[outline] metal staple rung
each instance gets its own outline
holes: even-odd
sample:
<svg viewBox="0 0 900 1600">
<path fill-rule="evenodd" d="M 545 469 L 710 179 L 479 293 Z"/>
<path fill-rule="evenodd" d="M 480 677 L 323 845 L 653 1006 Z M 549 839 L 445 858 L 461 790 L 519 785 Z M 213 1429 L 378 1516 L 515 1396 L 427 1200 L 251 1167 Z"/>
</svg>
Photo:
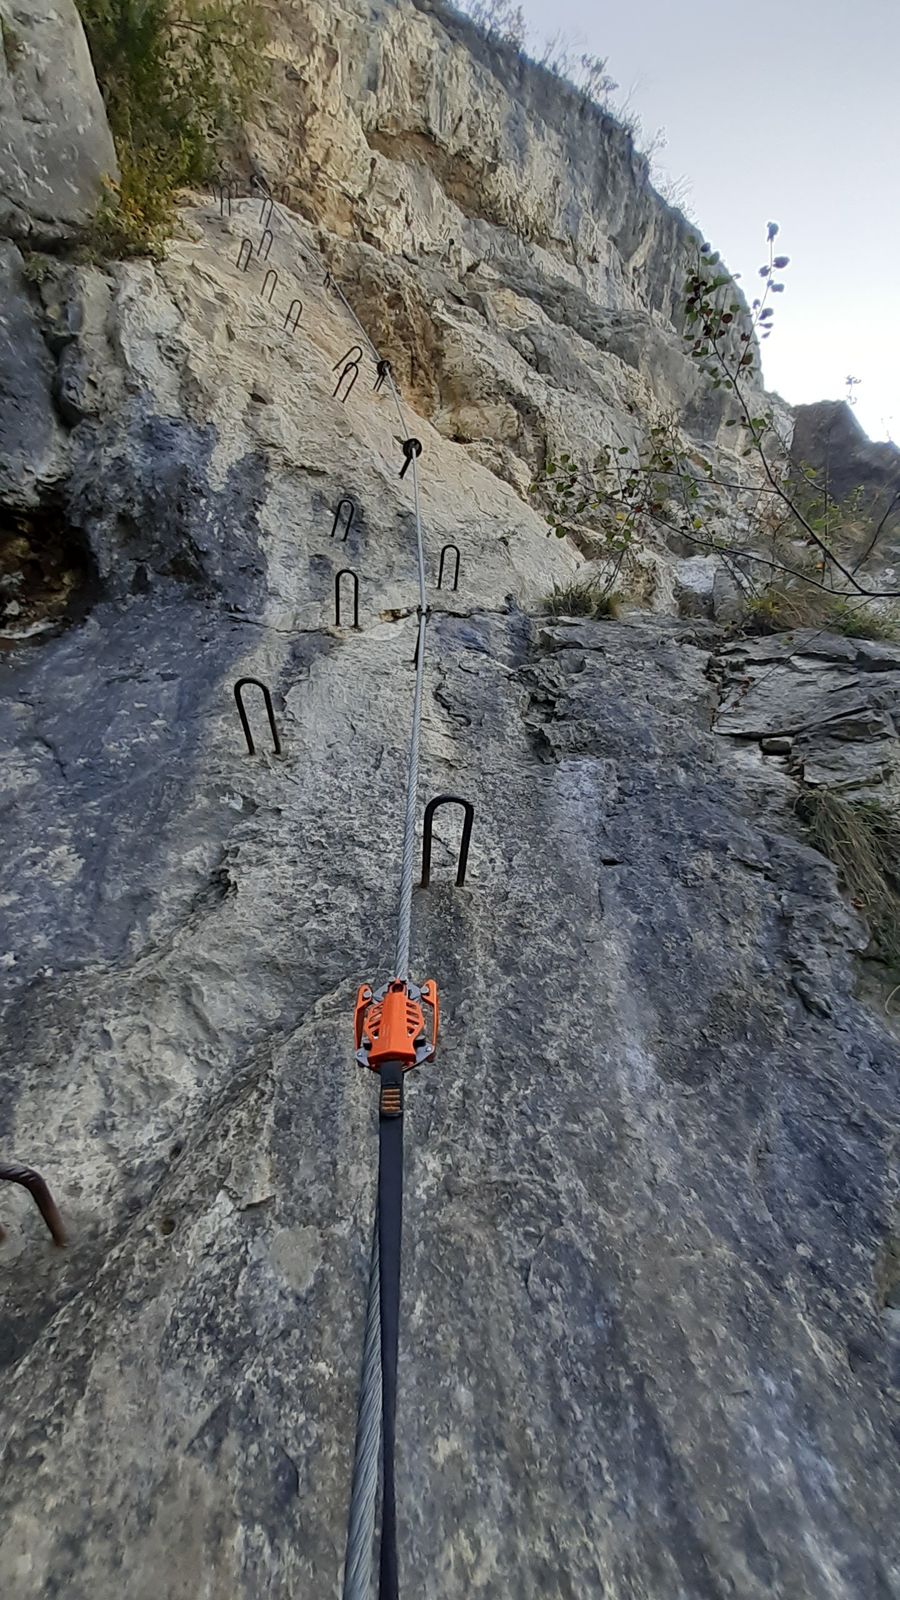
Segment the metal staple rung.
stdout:
<svg viewBox="0 0 900 1600">
<path fill-rule="evenodd" d="M 457 805 L 463 807 L 464 815 L 456 879 L 457 887 L 463 887 L 465 880 L 474 816 L 474 804 L 459 796 L 450 794 L 442 794 L 433 798 L 426 806 L 423 825 L 423 846 L 421 888 L 427 888 L 430 882 L 433 822 L 435 812 L 444 805 Z"/>
<path fill-rule="evenodd" d="M 52 1237 L 54 1244 L 62 1247 L 66 1242 L 66 1235 L 60 1214 L 46 1181 L 35 1169 L 15 1163 L 0 1164 L 0 1180 L 12 1182 L 26 1188 L 31 1195 Z M 5 1237 L 5 1231 L 0 1225 L 0 1241 Z"/>
<path fill-rule="evenodd" d="M 265 683 L 255 677 L 244 677 L 236 681 L 233 691 L 250 756 L 255 755 L 255 747 L 247 715 L 243 701 L 243 691 L 246 686 L 254 686 L 260 689 L 263 696 L 273 742 L 274 753 L 280 756 L 281 748 L 270 690 Z"/>
<path fill-rule="evenodd" d="M 453 592 L 457 591 L 460 571 L 460 554 L 459 547 L 452 543 L 448 543 L 441 549 L 437 585 L 438 589 L 442 588 L 445 561 L 449 552 L 455 553 L 455 562 L 452 586 Z"/>
<path fill-rule="evenodd" d="M 344 577 L 348 577 L 352 580 L 353 608 L 353 629 L 359 629 L 359 580 L 357 574 L 351 569 L 342 569 L 337 572 L 335 579 L 335 626 L 340 628 L 341 608 L 341 581 Z"/>
<path fill-rule="evenodd" d="M 340 542 L 345 542 L 353 525 L 356 509 L 354 501 L 349 497 L 343 497 L 338 503 L 335 510 L 331 532 L 331 537 L 335 536 L 341 521 L 342 514 L 345 507 L 349 509 L 345 516 L 344 529 Z"/>
</svg>

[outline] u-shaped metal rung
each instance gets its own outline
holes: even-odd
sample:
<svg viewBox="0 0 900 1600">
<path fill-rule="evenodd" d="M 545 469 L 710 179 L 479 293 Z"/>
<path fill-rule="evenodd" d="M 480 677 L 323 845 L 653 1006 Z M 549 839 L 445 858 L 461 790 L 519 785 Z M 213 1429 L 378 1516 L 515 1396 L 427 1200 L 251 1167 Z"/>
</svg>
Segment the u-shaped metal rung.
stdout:
<svg viewBox="0 0 900 1600">
<path fill-rule="evenodd" d="M 225 208 L 227 202 L 227 212 L 228 216 L 232 216 L 232 202 L 235 195 L 235 185 L 230 181 L 226 180 L 217 184 L 220 209 L 220 216 L 224 217 L 226 213 Z"/>
<path fill-rule="evenodd" d="M 460 554 L 459 547 L 452 543 L 448 543 L 441 549 L 437 586 L 439 590 L 442 586 L 445 562 L 448 552 L 455 552 L 455 563 L 452 586 L 453 591 L 457 591 L 460 568 Z"/>
<path fill-rule="evenodd" d="M 427 888 L 430 882 L 433 818 L 438 808 L 449 803 L 463 807 L 464 815 L 456 879 L 456 886 L 464 886 L 474 817 L 474 805 L 460 796 L 449 794 L 442 794 L 433 798 L 425 808 L 423 827 L 423 847 L 421 888 Z"/>
<path fill-rule="evenodd" d="M 291 303 L 285 315 L 283 327 L 285 331 L 289 331 L 293 335 L 299 325 L 303 309 L 302 303 L 299 298 L 295 298 Z"/>
<path fill-rule="evenodd" d="M 248 685 L 258 687 L 262 692 L 269 721 L 275 755 L 281 754 L 281 746 L 276 724 L 271 694 L 269 689 L 262 681 L 252 677 L 244 677 L 234 684 L 234 695 L 250 756 L 255 754 L 255 747 L 243 701 L 243 690 Z"/>
<path fill-rule="evenodd" d="M 358 345 L 354 345 L 334 364 L 332 370 L 336 372 L 340 368 L 350 364 L 358 365 L 363 357 L 362 347 Z"/>
<path fill-rule="evenodd" d="M 240 242 L 237 264 L 238 269 L 246 271 L 249 265 L 253 255 L 253 246 L 252 242 L 249 238 L 245 237 Z M 246 247 L 246 257 L 244 253 Z"/>
<path fill-rule="evenodd" d="M 273 212 L 273 200 L 268 196 L 263 199 L 260 214 L 260 226 L 264 228 L 268 228 Z"/>
<path fill-rule="evenodd" d="M 355 502 L 349 497 L 344 497 L 339 500 L 335 509 L 332 528 L 330 537 L 334 537 L 337 532 L 341 520 L 343 508 L 348 507 L 350 512 L 346 515 L 343 532 L 340 542 L 346 542 L 350 530 L 353 524 L 356 511 Z"/>
<path fill-rule="evenodd" d="M 344 366 L 340 374 L 332 397 L 337 398 L 345 379 L 349 376 L 349 381 L 344 391 L 340 396 L 342 403 L 345 403 L 354 386 L 359 374 L 359 367 L 356 361 L 348 361 Z"/>
<path fill-rule="evenodd" d="M 267 298 L 270 304 L 278 281 L 278 275 L 276 270 L 270 268 L 267 272 L 260 290 L 261 295 Z"/>
<path fill-rule="evenodd" d="M 341 581 L 346 575 L 352 579 L 353 587 L 353 629 L 359 629 L 359 580 L 357 574 L 351 569 L 342 569 L 336 574 L 335 583 L 335 626 L 340 628 L 341 602 Z"/>
<path fill-rule="evenodd" d="M 257 254 L 260 259 L 267 260 L 270 253 L 273 242 L 273 234 L 271 230 L 267 228 L 262 233 L 257 249 Z"/>
<path fill-rule="evenodd" d="M 281 203 L 289 206 L 291 200 L 292 192 L 290 184 L 286 181 L 282 182 L 277 191 L 278 197 Z"/>
<path fill-rule="evenodd" d="M 60 1214 L 45 1179 L 32 1168 L 15 1163 L 11 1164 L 0 1164 L 0 1179 L 18 1184 L 27 1189 L 31 1195 L 52 1237 L 54 1244 L 61 1246 L 66 1243 L 66 1235 Z M 0 1239 L 4 1238 L 4 1230 L 0 1225 Z"/>
</svg>

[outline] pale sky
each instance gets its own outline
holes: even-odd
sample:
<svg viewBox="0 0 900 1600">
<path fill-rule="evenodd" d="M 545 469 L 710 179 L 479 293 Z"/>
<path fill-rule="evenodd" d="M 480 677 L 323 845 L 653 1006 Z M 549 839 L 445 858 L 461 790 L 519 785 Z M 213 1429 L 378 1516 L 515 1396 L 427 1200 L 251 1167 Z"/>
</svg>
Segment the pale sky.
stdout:
<svg viewBox="0 0 900 1600">
<path fill-rule="evenodd" d="M 752 300 L 758 289 L 757 267 L 766 259 L 765 228 L 770 219 L 780 223 L 778 248 L 792 258 L 776 308 L 776 329 L 763 347 L 766 384 L 794 403 L 842 396 L 847 374 L 858 377 L 856 414 L 871 437 L 900 439 L 900 0 L 786 0 L 753 8 L 716 0 L 622 0 L 615 5 L 594 0 L 522 0 L 536 40 L 562 30 L 584 49 L 602 57 L 650 131 L 664 125 L 669 141 L 657 160 L 670 174 L 690 180 L 689 204 L 700 226 Z"/>
</svg>

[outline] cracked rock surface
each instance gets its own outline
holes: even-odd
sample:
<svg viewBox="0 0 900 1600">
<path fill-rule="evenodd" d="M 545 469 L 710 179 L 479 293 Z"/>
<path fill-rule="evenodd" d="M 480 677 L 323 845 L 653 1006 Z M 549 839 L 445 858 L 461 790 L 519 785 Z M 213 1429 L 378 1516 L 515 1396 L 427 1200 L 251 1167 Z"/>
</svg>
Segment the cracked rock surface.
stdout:
<svg viewBox="0 0 900 1600">
<path fill-rule="evenodd" d="M 262 299 L 263 265 L 236 269 L 241 237 L 259 238 L 259 202 L 238 199 L 229 218 L 197 196 L 164 263 L 56 268 L 34 286 L 9 246 L 2 369 L 23 406 L 4 410 L 2 505 L 17 560 L 0 573 L 2 1158 L 32 1161 L 50 1180 L 72 1240 L 54 1251 L 26 1193 L 2 1186 L 0 1592 L 14 1600 L 299 1600 L 340 1592 L 375 1169 L 374 1087 L 351 1057 L 355 986 L 390 976 L 415 638 L 412 497 L 399 420 L 368 359 L 345 406 L 332 393 L 355 329 L 311 262 L 319 244 L 366 313 L 402 306 L 430 358 L 398 372 L 420 459 L 431 620 L 423 729 L 422 796 L 451 790 L 477 807 L 467 883 L 454 888 L 458 819 L 439 813 L 430 888 L 414 895 L 414 975 L 438 980 L 444 1017 L 439 1056 L 409 1084 L 399 1420 L 400 1559 L 409 1593 L 465 1600 L 889 1600 L 900 1593 L 894 1430 L 900 1365 L 900 1241 L 896 1181 L 897 1030 L 889 1011 L 860 999 L 860 959 L 869 937 L 825 860 L 798 837 L 789 762 L 865 761 L 896 734 L 898 659 L 888 648 L 797 634 L 727 646 L 711 620 L 634 612 L 620 622 L 548 621 L 541 598 L 579 564 L 523 498 L 532 439 L 564 423 L 590 439 L 609 414 L 623 427 L 656 373 L 677 389 L 664 216 L 651 226 L 625 179 L 627 151 L 606 150 L 609 216 L 571 229 L 611 286 L 607 318 L 563 287 L 553 239 L 524 248 L 508 228 L 511 107 L 498 134 L 494 229 L 508 229 L 510 268 L 457 295 L 468 257 L 446 270 L 390 252 L 391 170 L 419 171 L 412 205 L 424 233 L 479 190 L 444 124 L 452 94 L 471 89 L 472 141 L 491 126 L 484 63 L 440 71 L 430 6 L 390 5 L 373 56 L 364 163 L 377 156 L 364 242 L 347 242 L 329 178 L 308 202 L 326 221 L 275 230 L 273 304 Z M 334 171 L 360 200 L 337 83 L 362 7 L 335 7 L 332 66 L 323 8 L 304 4 L 307 54 L 334 102 Z M 410 98 L 390 64 L 418 59 L 430 129 L 445 127 L 447 159 L 410 140 Z M 273 755 L 259 691 L 247 690 L 256 755 L 248 755 L 232 695 L 245 675 L 269 685 L 283 753 Z M 337 569 L 360 576 L 360 628 L 334 626 Z M 553 194 L 547 146 L 524 146 L 537 193 Z M 325 163 L 326 107 L 307 105 L 307 143 Z M 435 586 L 442 547 L 461 548 L 459 588 Z M 332 520 L 343 495 L 357 508 L 345 543 Z M 665 609 L 676 582 L 661 560 L 654 603 Z M 293 335 L 282 324 L 295 295 L 304 309 Z"/>
<path fill-rule="evenodd" d="M 766 638 L 737 640 L 719 650 L 716 667 L 723 680 L 723 695 L 715 723 L 720 733 L 766 741 L 785 738 L 793 771 L 809 785 L 854 789 L 891 782 L 895 777 L 900 726 L 900 646 L 806 629 Z"/>
</svg>

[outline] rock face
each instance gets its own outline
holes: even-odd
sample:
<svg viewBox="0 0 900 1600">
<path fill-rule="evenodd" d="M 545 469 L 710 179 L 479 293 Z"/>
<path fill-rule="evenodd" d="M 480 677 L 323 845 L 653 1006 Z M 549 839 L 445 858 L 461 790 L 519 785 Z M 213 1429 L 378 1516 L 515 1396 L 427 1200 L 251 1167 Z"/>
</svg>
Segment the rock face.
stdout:
<svg viewBox="0 0 900 1600">
<path fill-rule="evenodd" d="M 820 630 L 799 630 L 794 633 L 759 639 L 741 640 L 724 647 L 718 654 L 717 667 L 723 674 L 725 691 L 716 719 L 716 728 L 723 733 L 760 740 L 787 739 L 792 768 L 809 785 L 856 789 L 879 784 L 894 777 L 900 732 L 900 646 L 828 635 Z"/>
<path fill-rule="evenodd" d="M 892 443 L 868 439 L 853 412 L 844 402 L 823 402 L 795 407 L 794 457 L 799 461 L 809 463 L 829 485 L 834 500 L 843 501 L 856 492 L 860 497 L 870 523 L 881 530 L 876 551 L 879 570 L 887 569 L 894 582 L 900 569 L 900 450 Z"/>
<path fill-rule="evenodd" d="M 54 245 L 78 235 L 93 216 L 104 176 L 117 177 L 115 152 L 82 27 L 73 0 L 0 0 L 0 234 L 38 246 Z"/>
<path fill-rule="evenodd" d="M 880 972 L 831 865 L 801 840 L 785 756 L 758 743 L 815 736 L 868 752 L 896 719 L 897 655 L 852 641 L 776 638 L 725 649 L 713 620 L 673 617 L 675 586 L 707 583 L 659 554 L 647 610 L 615 622 L 547 621 L 541 597 L 580 569 L 581 553 L 553 538 L 520 492 L 545 441 L 639 430 L 660 386 L 681 384 L 655 237 L 680 226 L 615 186 L 643 183 L 617 143 L 598 153 L 609 195 L 594 246 L 618 286 L 624 240 L 642 265 L 605 316 L 593 280 L 552 243 L 518 238 L 498 217 L 516 138 L 544 154 L 557 139 L 559 178 L 583 161 L 547 88 L 546 113 L 433 9 L 383 4 L 365 56 L 350 51 L 369 8 L 302 5 L 287 56 L 320 186 L 305 190 L 306 219 L 279 209 L 264 263 L 258 199 L 192 203 L 164 263 L 55 268 L 35 285 L 9 250 L 7 370 L 30 373 L 25 410 L 10 415 L 1 496 L 11 555 L 0 575 L 3 979 L 0 1158 L 32 1161 L 53 1184 L 72 1242 L 54 1251 L 26 1194 L 2 1186 L 0 1586 L 5 1597 L 291 1599 L 340 1593 L 375 1168 L 374 1085 L 352 1062 L 351 1011 L 357 983 L 391 975 L 414 634 L 413 498 L 399 443 L 418 436 L 430 604 L 421 793 L 459 792 L 477 806 L 468 883 L 455 889 L 456 822 L 438 820 L 431 887 L 414 895 L 414 972 L 437 979 L 445 1012 L 440 1053 L 409 1085 L 399 1428 L 402 1593 L 539 1600 L 886 1600 L 898 1592 L 897 1465 L 889 1443 L 900 1371 L 900 1233 L 892 1159 L 899 1048 L 887 985 L 870 1005 Z M 366 352 L 346 404 L 333 388 L 358 331 L 319 267 L 320 249 L 396 365 L 404 398 L 399 417 Z M 423 239 L 451 205 L 468 207 L 451 259 L 386 237 L 391 174 Z M 409 140 L 414 108 L 423 127 L 467 114 L 472 182 Z M 247 754 L 232 693 L 243 675 L 270 685 L 283 754 L 271 754 L 261 700 L 247 699 L 258 753 Z M 334 626 L 334 576 L 343 567 L 360 576 L 360 628 Z M 377 182 L 346 151 L 362 103 Z M 440 550 L 461 548 L 459 588 L 436 588 Z M 254 158 L 267 167 L 281 137 L 277 102 Z M 696 436 L 712 449 L 720 421 L 697 395 Z M 468 272 L 467 240 L 482 227 L 496 254 Z M 345 543 L 332 523 L 343 495 L 357 507 Z M 488 222 L 476 209 L 489 162 L 497 164 Z"/>
</svg>

